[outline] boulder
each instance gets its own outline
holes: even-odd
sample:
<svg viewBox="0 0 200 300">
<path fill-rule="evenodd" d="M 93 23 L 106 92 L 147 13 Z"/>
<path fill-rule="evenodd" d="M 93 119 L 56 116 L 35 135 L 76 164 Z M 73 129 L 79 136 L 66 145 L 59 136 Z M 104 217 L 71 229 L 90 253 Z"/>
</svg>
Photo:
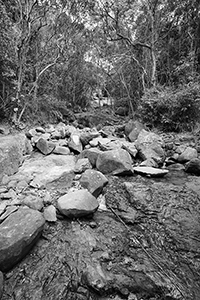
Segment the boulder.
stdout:
<svg viewBox="0 0 200 300">
<path fill-rule="evenodd" d="M 178 162 L 183 163 L 187 162 L 198 157 L 198 154 L 196 149 L 191 147 L 187 147 L 179 156 L 178 158 Z"/>
<path fill-rule="evenodd" d="M 98 202 L 94 196 L 85 189 L 74 191 L 66 194 L 58 199 L 58 208 L 60 212 L 64 215 L 68 217 L 75 217 L 77 218 L 88 215 L 95 212 L 98 208 Z"/>
<path fill-rule="evenodd" d="M 163 149 L 164 145 L 162 138 L 158 135 L 152 132 L 149 132 L 143 129 L 139 134 L 137 139 L 135 143 L 139 155 L 143 160 L 147 160 L 147 162 L 153 160 L 156 162 L 157 166 L 162 165 L 165 159 L 165 153 Z"/>
<path fill-rule="evenodd" d="M 70 173 L 73 172 L 75 165 L 75 157 L 71 155 L 61 155 L 53 154 L 46 156 L 41 155 L 43 154 L 37 153 L 37 155 L 25 161 L 22 167 L 19 169 L 18 176 L 23 176 L 28 178 L 32 176 L 32 180 L 30 184 L 34 187 L 39 187 L 37 188 L 45 187 L 47 184 L 59 179 L 62 176 L 66 176 Z"/>
<path fill-rule="evenodd" d="M 125 126 L 125 135 L 128 137 L 129 141 L 134 142 L 138 137 L 138 136 L 142 129 L 144 129 L 144 125 L 138 121 L 136 121 L 130 120 Z"/>
<path fill-rule="evenodd" d="M 41 211 L 44 205 L 43 204 L 43 199 L 35 195 L 30 195 L 32 194 L 28 195 L 22 200 L 22 202 L 23 204 L 32 209 L 36 210 Z"/>
<path fill-rule="evenodd" d="M 0 223 L 6 219 L 7 217 L 19 209 L 18 208 L 17 206 L 10 205 L 12 206 L 8 206 L 6 207 L 6 211 L 1 215 L 0 216 Z"/>
<path fill-rule="evenodd" d="M 113 140 L 112 139 L 107 143 L 103 143 L 103 145 L 100 141 L 99 144 L 99 148 L 103 151 L 113 150 L 122 148 L 123 144 L 123 141 L 121 141 L 117 139 Z"/>
<path fill-rule="evenodd" d="M 13 267 L 17 263 L 26 255 L 38 239 L 42 232 L 45 221 L 41 213 L 37 211 L 31 209 L 27 207 L 21 207 L 18 211 L 13 213 L 3 221 L 0 225 L 0 271 L 7 271 Z"/>
<path fill-rule="evenodd" d="M 136 157 L 136 156 L 138 152 L 138 150 L 136 148 L 134 143 L 125 141 L 123 142 L 122 143 L 122 148 L 126 150 L 132 157 Z"/>
<path fill-rule="evenodd" d="M 96 137 L 98 138 L 95 138 L 89 142 L 89 143 L 91 147 L 96 147 L 100 144 L 102 146 L 107 144 L 111 142 L 113 140 L 109 138 L 100 137 Z"/>
<path fill-rule="evenodd" d="M 108 174 L 110 173 L 114 175 L 131 174 L 133 173 L 132 164 L 132 160 L 130 155 L 126 150 L 120 149 L 116 149 L 118 150 L 112 150 L 103 152 L 100 154 L 98 156 L 96 164 L 97 169 L 104 174 Z"/>
<path fill-rule="evenodd" d="M 42 138 L 41 138 L 37 141 L 36 146 L 37 148 L 42 154 L 47 155 L 51 153 L 52 153 L 56 146 L 54 143 L 50 142 L 49 143 L 46 139 Z"/>
<path fill-rule="evenodd" d="M 55 222 L 57 221 L 56 212 L 56 208 L 52 205 L 47 206 L 49 207 L 44 208 L 44 212 L 43 214 L 46 221 L 51 222 Z"/>
<path fill-rule="evenodd" d="M 76 153 L 81 153 L 83 149 L 83 146 L 81 142 L 80 137 L 78 134 L 72 134 L 68 143 L 68 147 L 73 151 Z"/>
<path fill-rule="evenodd" d="M 143 167 L 137 166 L 139 167 L 133 167 L 134 172 L 142 175 L 149 175 L 153 177 L 162 177 L 167 174 L 169 173 L 169 171 L 165 169 L 162 169 L 150 167 L 146 167 L 142 166 Z"/>
<path fill-rule="evenodd" d="M 23 155 L 27 154 L 29 151 L 30 142 L 28 140 L 25 136 L 24 134 L 19 134 L 15 136 L 4 136 L 0 137 L 0 183 L 4 175 L 9 175 L 9 176 L 17 172 L 19 167 L 22 163 L 24 159 Z"/>
<path fill-rule="evenodd" d="M 2 297 L 3 293 L 3 289 L 4 281 L 3 274 L 0 270 L 0 300 Z"/>
<path fill-rule="evenodd" d="M 96 162 L 99 154 L 103 152 L 97 148 L 89 148 L 91 149 L 86 149 L 81 153 L 80 158 L 82 158 L 87 157 L 89 160 L 92 166 L 92 167 L 96 167 Z"/>
<path fill-rule="evenodd" d="M 104 186 L 108 183 L 108 179 L 100 172 L 95 170 L 91 170 L 87 169 L 82 175 L 80 181 L 81 186 L 87 189 L 91 194 L 97 198 L 100 194 L 101 193 Z"/>
<path fill-rule="evenodd" d="M 100 134 L 99 132 L 95 131 L 90 131 L 88 132 L 82 132 L 80 136 L 80 139 L 83 145 L 85 146 L 93 139 L 99 136 Z"/>
<path fill-rule="evenodd" d="M 76 163 L 74 170 L 75 173 L 82 173 L 86 170 L 89 169 L 93 168 L 92 167 L 88 158 L 80 158 L 82 159 L 78 159 L 78 161 Z"/>
<path fill-rule="evenodd" d="M 196 158 L 191 159 L 189 162 L 188 161 L 185 165 L 185 171 L 188 173 L 194 174 L 195 175 L 200 176 L 200 159 Z"/>
<path fill-rule="evenodd" d="M 67 155 L 71 154 L 70 153 L 70 151 L 68 147 L 62 146 L 56 146 L 54 150 L 53 151 L 54 154 Z"/>
</svg>

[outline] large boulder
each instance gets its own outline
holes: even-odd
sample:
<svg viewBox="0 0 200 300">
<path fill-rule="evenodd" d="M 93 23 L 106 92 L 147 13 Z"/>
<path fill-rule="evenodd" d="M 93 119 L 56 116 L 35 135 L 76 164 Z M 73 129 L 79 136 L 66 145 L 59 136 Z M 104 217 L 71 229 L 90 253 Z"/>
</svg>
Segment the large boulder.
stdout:
<svg viewBox="0 0 200 300">
<path fill-rule="evenodd" d="M 158 135 L 152 132 L 149 132 L 143 129 L 139 134 L 135 144 L 138 151 L 139 156 L 145 161 L 146 161 L 146 166 L 153 167 L 157 166 L 162 165 L 165 159 L 165 153 L 163 149 L 164 145 L 162 138 Z"/>
<path fill-rule="evenodd" d="M 79 217 L 86 216 L 90 214 L 95 212 L 98 208 L 98 202 L 94 196 L 90 193 L 89 193 L 87 189 L 84 189 L 75 191 L 66 194 L 59 198 L 57 203 L 59 211 L 64 215 L 68 217 Z"/>
<path fill-rule="evenodd" d="M 90 170 L 88 169 L 83 173 L 81 178 L 80 181 L 81 186 L 87 189 L 93 196 L 98 197 L 102 191 L 103 187 L 108 183 L 108 179 L 100 172 L 95 170 Z"/>
<path fill-rule="evenodd" d="M 193 159 L 196 159 L 198 156 L 197 150 L 196 149 L 191 147 L 187 147 L 179 156 L 178 158 L 178 162 L 183 163 L 187 162 Z"/>
<path fill-rule="evenodd" d="M 28 154 L 30 150 L 31 145 L 29 140 L 22 134 L 18 134 L 20 135 L 12 136 L 6 136 L 0 137 L 0 183 L 4 175 L 11 175 L 17 172 L 19 167 L 22 163 L 24 159 L 23 155 Z"/>
<path fill-rule="evenodd" d="M 21 207 L 18 211 L 8 216 L 0 225 L 0 271 L 7 271 L 13 267 L 17 263 L 26 255 L 35 243 L 40 236 L 44 225 L 45 221 L 41 213 L 35 210 L 33 210 L 27 207 Z"/>
<path fill-rule="evenodd" d="M 108 174 L 111 173 L 114 175 L 127 174 L 131 174 L 133 173 L 132 164 L 132 160 L 130 155 L 126 150 L 120 149 L 115 149 L 117 150 L 112 150 L 103 152 L 100 154 L 98 156 L 96 164 L 97 169 L 104 174 Z"/>
<path fill-rule="evenodd" d="M 125 126 L 125 134 L 131 142 L 134 142 L 138 137 L 138 136 L 142 129 L 144 129 L 144 125 L 138 121 L 136 121 L 130 120 Z"/>
<path fill-rule="evenodd" d="M 200 176 L 200 159 L 196 158 L 195 158 L 193 159 L 192 159 L 188 162 L 185 164 L 185 171 L 188 173 L 194 174 L 195 175 Z"/>
<path fill-rule="evenodd" d="M 53 154 L 46 156 L 41 155 L 43 154 L 37 153 L 37 155 L 25 161 L 23 165 L 19 170 L 18 175 L 19 176 L 26 178 L 32 177 L 31 186 L 40 188 L 46 186 L 46 184 L 50 183 L 58 179 L 62 176 L 64 176 L 72 172 L 73 172 L 75 165 L 75 157 L 71 155 L 61 155 Z"/>
</svg>

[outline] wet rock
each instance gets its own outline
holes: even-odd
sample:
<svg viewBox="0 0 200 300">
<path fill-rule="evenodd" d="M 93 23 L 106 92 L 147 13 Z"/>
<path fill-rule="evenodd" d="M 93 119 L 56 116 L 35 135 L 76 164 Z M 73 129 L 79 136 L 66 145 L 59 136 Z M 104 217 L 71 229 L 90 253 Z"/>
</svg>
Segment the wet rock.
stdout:
<svg viewBox="0 0 200 300">
<path fill-rule="evenodd" d="M 92 167 L 96 167 L 96 162 L 99 154 L 103 152 L 97 148 L 89 148 L 91 149 L 86 149 L 81 153 L 80 158 L 85 157 L 87 157 L 89 160 L 92 166 Z"/>
<path fill-rule="evenodd" d="M 200 230 L 199 218 L 200 208 L 200 202 L 197 194 L 196 194 L 189 189 L 174 185 L 169 183 L 159 182 L 155 182 L 148 186 L 145 180 L 139 183 L 137 182 L 132 183 L 128 182 L 125 183 L 125 187 L 129 195 L 129 199 L 136 210 L 137 209 L 141 209 L 147 214 L 156 214 L 159 222 L 165 226 L 166 233 L 173 237 L 176 249 L 184 249 L 184 251 L 198 251 L 200 243 L 198 238 Z"/>
<path fill-rule="evenodd" d="M 108 183 L 108 179 L 100 172 L 95 170 L 86 170 L 82 175 L 80 182 L 81 186 L 87 189 L 91 194 L 97 198 L 101 193 L 103 189 L 104 186 Z"/>
<path fill-rule="evenodd" d="M 83 173 L 85 170 L 90 169 L 92 168 L 92 164 L 91 166 L 90 162 L 88 158 L 80 158 L 82 159 L 78 159 L 78 161 L 76 163 L 74 170 L 75 173 Z"/>
<path fill-rule="evenodd" d="M 70 137 L 70 139 L 68 143 L 68 147 L 73 151 L 76 153 L 81 153 L 83 149 L 83 146 L 81 142 L 80 137 L 78 134 L 72 134 Z"/>
<path fill-rule="evenodd" d="M 44 209 L 44 214 L 43 212 L 45 220 L 49 222 L 55 222 L 57 221 L 56 212 L 56 208 L 52 205 L 49 206 L 45 208 Z"/>
<path fill-rule="evenodd" d="M 85 189 L 81 190 L 75 191 L 74 192 L 70 192 L 63 196 L 58 199 L 58 208 L 61 213 L 68 217 L 80 217 L 88 215 L 95 212 L 98 208 L 98 203 L 95 197 Z"/>
<path fill-rule="evenodd" d="M 5 209 L 7 210 L 0 216 L 0 224 L 2 222 L 10 215 L 14 212 L 18 210 L 19 207 L 15 206 L 9 206 Z"/>
<path fill-rule="evenodd" d="M 45 221 L 41 213 L 26 207 L 21 207 L 17 212 L 13 213 L 4 221 L 0 225 L 0 271 L 7 271 L 10 269 L 25 256 L 35 243 L 39 237 L 42 231 Z"/>
<path fill-rule="evenodd" d="M 134 172 L 142 175 L 149 175 L 155 177 L 162 177 L 167 174 L 169 173 L 169 171 L 165 169 L 161 169 L 149 167 L 145 167 L 144 166 L 140 167 L 133 167 Z"/>
<path fill-rule="evenodd" d="M 106 151 L 98 155 L 97 161 L 96 164 L 97 169 L 104 174 L 108 174 L 111 173 L 114 175 L 127 174 L 131 174 L 133 173 L 132 164 L 132 160 L 130 155 L 126 150 L 120 149 L 116 149 L 118 150 L 114 150 Z"/>
<path fill-rule="evenodd" d="M 54 143 L 50 142 L 49 142 L 43 138 L 41 138 L 37 141 L 36 146 L 37 148 L 42 154 L 47 155 L 51 153 L 52 153 L 56 146 Z"/>
<path fill-rule="evenodd" d="M 183 163 L 184 163 L 193 159 L 197 158 L 198 156 L 197 150 L 191 147 L 187 147 L 179 156 L 178 158 L 178 162 Z"/>
<path fill-rule="evenodd" d="M 163 148 L 164 144 L 160 136 L 152 132 L 149 132 L 143 129 L 139 134 L 137 139 L 136 142 L 136 148 L 138 149 L 138 153 L 140 157 L 144 160 L 149 160 L 153 159 L 156 163 L 158 165 L 162 165 L 165 159 L 165 154 Z"/>
<path fill-rule="evenodd" d="M 188 173 L 194 174 L 198 176 L 200 176 L 200 159 L 196 158 L 193 159 L 189 161 L 189 162 L 185 164 L 185 171 Z"/>
<path fill-rule="evenodd" d="M 84 271 L 83 277 L 86 283 L 89 287 L 93 289 L 99 294 L 103 294 L 107 292 L 107 291 L 112 288 L 108 285 L 111 285 L 111 282 L 113 278 L 109 277 L 109 275 L 104 272 L 100 264 L 96 264 L 98 265 L 88 265 L 86 271 Z"/>
<path fill-rule="evenodd" d="M 0 270 L 0 300 L 2 297 L 3 293 L 3 289 L 4 281 L 3 274 Z"/>
<path fill-rule="evenodd" d="M 68 147 L 60 146 L 56 146 L 54 150 L 53 151 L 54 154 L 67 155 L 71 154 L 70 153 L 70 151 Z"/>
</svg>

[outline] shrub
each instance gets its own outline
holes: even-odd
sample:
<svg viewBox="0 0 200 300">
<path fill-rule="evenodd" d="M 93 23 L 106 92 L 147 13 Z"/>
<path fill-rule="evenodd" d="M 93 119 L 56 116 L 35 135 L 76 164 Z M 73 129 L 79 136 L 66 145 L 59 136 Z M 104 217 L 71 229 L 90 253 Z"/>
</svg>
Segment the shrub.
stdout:
<svg viewBox="0 0 200 300">
<path fill-rule="evenodd" d="M 138 111 L 140 115 L 142 120 L 149 125 L 157 127 L 165 131 L 172 131 L 191 130 L 199 119 L 200 111 L 200 85 L 197 83 L 189 83 L 188 85 L 182 86 L 177 89 L 159 87 L 155 88 L 148 89 L 144 94 L 141 101 Z"/>
</svg>

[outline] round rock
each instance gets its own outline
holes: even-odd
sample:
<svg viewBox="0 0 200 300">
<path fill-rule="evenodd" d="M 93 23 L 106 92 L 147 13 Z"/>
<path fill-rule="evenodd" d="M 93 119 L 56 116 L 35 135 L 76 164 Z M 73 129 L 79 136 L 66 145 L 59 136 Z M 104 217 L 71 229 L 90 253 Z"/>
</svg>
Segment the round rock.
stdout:
<svg viewBox="0 0 200 300">
<path fill-rule="evenodd" d="M 95 212 L 98 208 L 98 202 L 94 196 L 85 189 L 74 191 L 66 194 L 59 198 L 57 204 L 58 204 L 58 208 L 61 213 L 68 217 L 80 217 L 88 215 Z"/>
</svg>

